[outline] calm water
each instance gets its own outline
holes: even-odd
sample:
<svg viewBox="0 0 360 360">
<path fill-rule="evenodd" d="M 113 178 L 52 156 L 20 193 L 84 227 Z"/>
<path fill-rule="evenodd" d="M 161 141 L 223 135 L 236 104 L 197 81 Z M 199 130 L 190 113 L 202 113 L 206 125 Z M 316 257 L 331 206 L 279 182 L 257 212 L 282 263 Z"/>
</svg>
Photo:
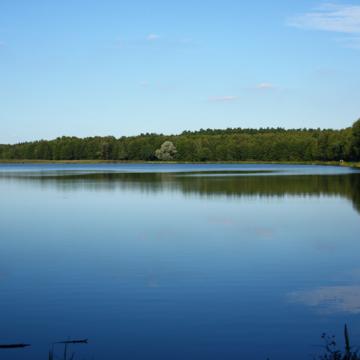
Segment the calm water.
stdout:
<svg viewBox="0 0 360 360">
<path fill-rule="evenodd" d="M 23 350 L 0 350 L 0 360 L 46 359 L 51 342 L 73 338 L 90 338 L 89 344 L 73 346 L 80 359 L 260 359 L 310 359 L 319 352 L 321 332 L 341 334 L 343 323 L 348 322 L 354 344 L 360 344 L 360 173 L 346 168 L 309 166 L 250 165 L 0 165 L 0 344 L 24 342 L 34 346 Z"/>
</svg>

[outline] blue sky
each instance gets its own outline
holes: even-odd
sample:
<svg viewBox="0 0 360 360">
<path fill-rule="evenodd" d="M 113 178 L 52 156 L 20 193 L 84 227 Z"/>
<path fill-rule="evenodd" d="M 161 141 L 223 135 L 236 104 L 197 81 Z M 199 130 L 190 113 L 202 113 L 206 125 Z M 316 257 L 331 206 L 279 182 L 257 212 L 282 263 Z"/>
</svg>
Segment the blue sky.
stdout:
<svg viewBox="0 0 360 360">
<path fill-rule="evenodd" d="M 360 2 L 289 1 L 190 0 L 174 1 L 68 0 L 56 1 L 0 0 L 0 144 L 67 135 L 81 136 L 106 135 L 122 136 L 148 132 L 177 133 L 187 129 L 239 127 L 347 127 L 360 116 Z"/>
</svg>

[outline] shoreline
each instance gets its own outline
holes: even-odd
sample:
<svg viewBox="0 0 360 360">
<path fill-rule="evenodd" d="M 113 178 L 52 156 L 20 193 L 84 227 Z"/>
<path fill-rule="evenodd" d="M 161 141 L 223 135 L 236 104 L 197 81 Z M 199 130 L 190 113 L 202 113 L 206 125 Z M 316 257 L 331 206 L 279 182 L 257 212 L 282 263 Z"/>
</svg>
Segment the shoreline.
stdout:
<svg viewBox="0 0 360 360">
<path fill-rule="evenodd" d="M 353 168 L 360 168 L 360 162 L 350 162 L 328 161 L 249 161 L 206 161 L 202 162 L 180 161 L 144 161 L 140 160 L 136 161 L 132 160 L 131 161 L 123 160 L 45 160 L 15 159 L 7 160 L 0 160 L 0 165 L 3 164 L 195 164 L 199 165 L 204 164 L 266 164 L 303 165 L 313 165 L 350 167 Z"/>
</svg>

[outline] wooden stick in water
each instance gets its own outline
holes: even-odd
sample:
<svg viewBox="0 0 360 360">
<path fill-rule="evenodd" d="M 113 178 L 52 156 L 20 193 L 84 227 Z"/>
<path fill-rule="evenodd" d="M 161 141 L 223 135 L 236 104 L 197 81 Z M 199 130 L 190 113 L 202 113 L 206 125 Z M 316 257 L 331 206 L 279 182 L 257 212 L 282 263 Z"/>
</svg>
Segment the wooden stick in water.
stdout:
<svg viewBox="0 0 360 360">
<path fill-rule="evenodd" d="M 31 346 L 30 344 L 3 344 L 5 345 L 0 345 L 0 349 L 10 349 L 19 348 L 23 348 Z"/>
<path fill-rule="evenodd" d="M 86 344 L 88 343 L 88 339 L 82 339 L 80 340 L 70 340 L 58 342 L 55 344 Z"/>
</svg>

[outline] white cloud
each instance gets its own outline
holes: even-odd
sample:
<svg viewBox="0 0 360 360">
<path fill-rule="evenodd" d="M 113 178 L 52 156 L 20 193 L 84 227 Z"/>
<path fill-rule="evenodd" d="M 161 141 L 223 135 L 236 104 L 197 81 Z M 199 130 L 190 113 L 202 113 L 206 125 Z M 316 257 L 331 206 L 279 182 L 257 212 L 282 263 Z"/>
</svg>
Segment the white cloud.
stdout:
<svg viewBox="0 0 360 360">
<path fill-rule="evenodd" d="M 360 5 L 341 5 L 326 3 L 314 11 L 293 17 L 288 20 L 288 25 L 305 29 L 310 29 L 334 32 L 352 34 L 360 34 Z"/>
<path fill-rule="evenodd" d="M 229 96 L 215 96 L 209 97 L 209 101 L 212 102 L 230 102 L 238 100 L 239 98 L 240 97 L 231 95 L 233 96 L 227 95 Z"/>
<path fill-rule="evenodd" d="M 155 41 L 159 39 L 160 37 L 159 35 L 151 33 L 152 34 L 147 35 L 146 39 L 149 41 Z"/>
<path fill-rule="evenodd" d="M 323 31 L 344 34 L 344 38 L 336 40 L 344 45 L 343 46 L 351 48 L 360 48 L 360 5 L 343 5 L 331 3 L 325 3 L 313 11 L 304 14 L 298 15 L 288 19 L 287 24 L 290 26 L 303 29 Z"/>
<path fill-rule="evenodd" d="M 275 87 L 272 83 L 268 83 L 265 82 L 261 83 L 260 83 L 255 86 L 256 89 L 263 90 L 270 90 L 275 88 Z"/>
</svg>

